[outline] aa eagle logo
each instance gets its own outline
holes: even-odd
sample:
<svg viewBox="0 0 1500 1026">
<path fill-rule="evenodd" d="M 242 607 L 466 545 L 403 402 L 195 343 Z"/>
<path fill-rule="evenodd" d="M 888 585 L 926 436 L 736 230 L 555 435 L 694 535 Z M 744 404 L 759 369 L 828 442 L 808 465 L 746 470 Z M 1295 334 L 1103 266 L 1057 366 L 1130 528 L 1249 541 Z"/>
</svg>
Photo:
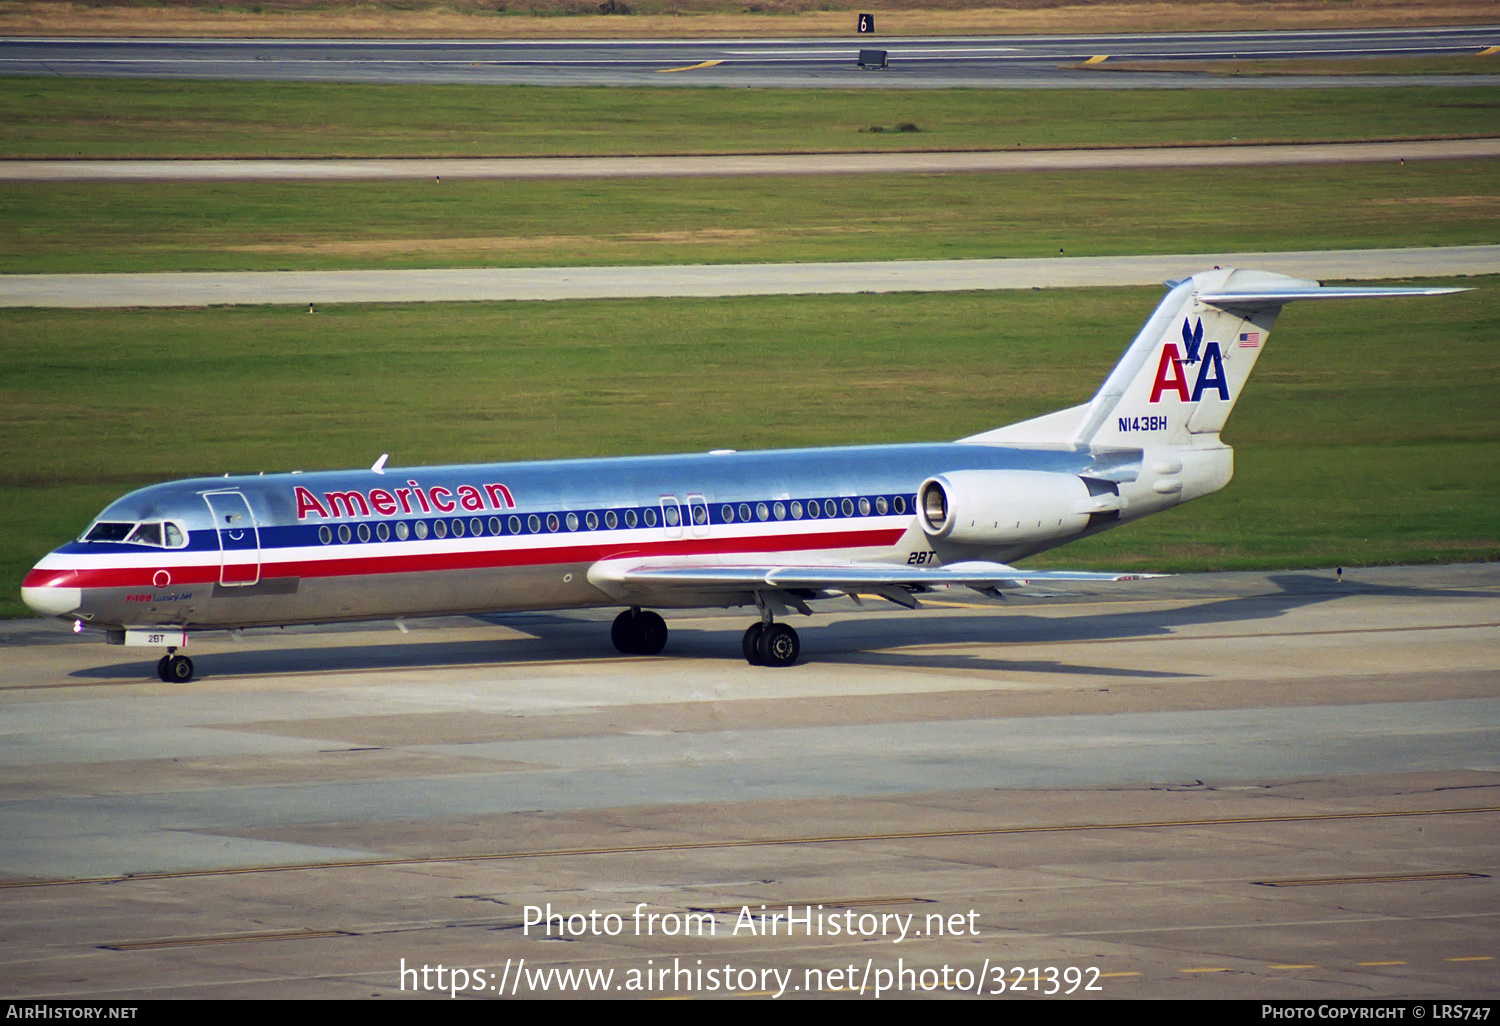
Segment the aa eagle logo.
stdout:
<svg viewBox="0 0 1500 1026">
<path fill-rule="evenodd" d="M 1207 390 L 1226 402 L 1230 397 L 1223 365 L 1220 343 L 1216 341 L 1203 342 L 1203 326 L 1200 318 L 1195 325 L 1185 319 L 1182 329 L 1183 344 L 1186 350 L 1186 357 L 1174 341 L 1164 344 L 1149 401 L 1157 404 L 1165 393 L 1175 393 L 1182 402 L 1199 402 Z M 1188 384 L 1186 367 L 1198 364 L 1196 379 L 1190 389 Z"/>
</svg>

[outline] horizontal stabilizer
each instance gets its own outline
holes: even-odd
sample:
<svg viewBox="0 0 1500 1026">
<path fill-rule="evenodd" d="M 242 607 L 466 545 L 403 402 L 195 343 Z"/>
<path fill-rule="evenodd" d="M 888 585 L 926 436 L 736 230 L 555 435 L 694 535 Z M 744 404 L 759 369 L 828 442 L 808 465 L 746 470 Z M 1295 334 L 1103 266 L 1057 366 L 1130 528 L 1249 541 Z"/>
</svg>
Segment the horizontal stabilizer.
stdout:
<svg viewBox="0 0 1500 1026">
<path fill-rule="evenodd" d="M 1252 308 L 1281 305 L 1292 301 L 1325 299 L 1350 299 L 1413 296 L 1430 296 L 1457 293 L 1472 290 L 1458 287 L 1351 287 L 1302 285 L 1294 287 L 1265 289 L 1229 290 L 1214 292 L 1200 292 L 1197 297 L 1202 303 L 1219 307 Z"/>
</svg>

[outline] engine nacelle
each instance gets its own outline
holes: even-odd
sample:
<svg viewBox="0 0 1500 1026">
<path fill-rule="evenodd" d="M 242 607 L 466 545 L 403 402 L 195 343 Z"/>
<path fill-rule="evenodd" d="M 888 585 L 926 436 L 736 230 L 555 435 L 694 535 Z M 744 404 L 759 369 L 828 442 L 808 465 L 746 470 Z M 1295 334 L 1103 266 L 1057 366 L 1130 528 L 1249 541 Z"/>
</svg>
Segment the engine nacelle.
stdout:
<svg viewBox="0 0 1500 1026">
<path fill-rule="evenodd" d="M 951 472 L 928 478 L 917 493 L 917 521 L 931 539 L 963 544 L 999 545 L 1043 541 L 1078 534 L 1088 527 L 1093 517 L 1108 517 L 1123 506 L 1117 487 L 1107 482 L 1090 480 L 1064 473 L 1011 470 Z"/>
</svg>

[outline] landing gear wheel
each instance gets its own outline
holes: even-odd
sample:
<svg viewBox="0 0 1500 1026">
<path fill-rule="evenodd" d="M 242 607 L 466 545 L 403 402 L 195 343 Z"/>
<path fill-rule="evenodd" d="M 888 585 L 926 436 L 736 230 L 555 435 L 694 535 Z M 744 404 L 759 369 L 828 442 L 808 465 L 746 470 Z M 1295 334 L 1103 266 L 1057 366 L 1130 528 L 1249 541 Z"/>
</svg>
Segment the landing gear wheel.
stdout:
<svg viewBox="0 0 1500 1026">
<path fill-rule="evenodd" d="M 759 643 L 765 629 L 762 623 L 754 623 L 745 631 L 742 641 L 742 650 L 744 657 L 750 665 L 755 666 L 764 665 L 759 652 Z"/>
<path fill-rule="evenodd" d="M 633 645 L 635 620 L 640 612 L 636 610 L 625 610 L 618 615 L 613 622 L 611 629 L 611 640 L 618 651 L 624 654 L 636 654 Z"/>
<path fill-rule="evenodd" d="M 638 645 L 638 653 L 644 655 L 657 655 L 664 649 L 668 635 L 668 629 L 663 618 L 651 611 L 646 611 L 639 614 L 637 621 L 636 634 Z"/>
<path fill-rule="evenodd" d="M 160 680 L 164 682 L 170 682 L 170 678 L 168 675 L 168 667 L 169 661 L 172 657 L 169 655 L 165 655 L 158 661 L 157 668 L 157 673 Z"/>
<path fill-rule="evenodd" d="M 611 630 L 611 639 L 617 650 L 625 654 L 640 655 L 654 655 L 661 652 L 667 642 L 668 630 L 663 619 L 654 612 L 630 609 L 622 612 L 614 621 Z"/>
<path fill-rule="evenodd" d="M 166 658 L 164 667 L 163 680 L 169 683 L 188 683 L 193 679 L 194 669 L 192 661 L 188 657 L 175 655 Z"/>
<path fill-rule="evenodd" d="M 772 667 L 786 667 L 794 664 L 800 653 L 800 640 L 795 630 L 786 624 L 775 623 L 765 627 L 757 645 L 757 649 L 760 660 L 764 665 Z"/>
</svg>

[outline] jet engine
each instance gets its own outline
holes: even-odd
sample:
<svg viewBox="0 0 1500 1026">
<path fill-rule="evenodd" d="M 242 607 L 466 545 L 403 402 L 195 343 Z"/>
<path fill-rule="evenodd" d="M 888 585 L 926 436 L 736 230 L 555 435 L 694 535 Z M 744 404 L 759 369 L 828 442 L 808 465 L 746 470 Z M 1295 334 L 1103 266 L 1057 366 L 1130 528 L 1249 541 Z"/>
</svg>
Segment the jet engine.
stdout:
<svg viewBox="0 0 1500 1026">
<path fill-rule="evenodd" d="M 1103 520 L 1116 520 L 1123 505 L 1117 484 L 1063 473 L 1013 470 L 975 470 L 944 473 L 925 480 L 917 494 L 917 519 L 923 531 L 934 540 L 960 544 L 991 545 L 1038 542 L 1074 535 Z"/>
</svg>

